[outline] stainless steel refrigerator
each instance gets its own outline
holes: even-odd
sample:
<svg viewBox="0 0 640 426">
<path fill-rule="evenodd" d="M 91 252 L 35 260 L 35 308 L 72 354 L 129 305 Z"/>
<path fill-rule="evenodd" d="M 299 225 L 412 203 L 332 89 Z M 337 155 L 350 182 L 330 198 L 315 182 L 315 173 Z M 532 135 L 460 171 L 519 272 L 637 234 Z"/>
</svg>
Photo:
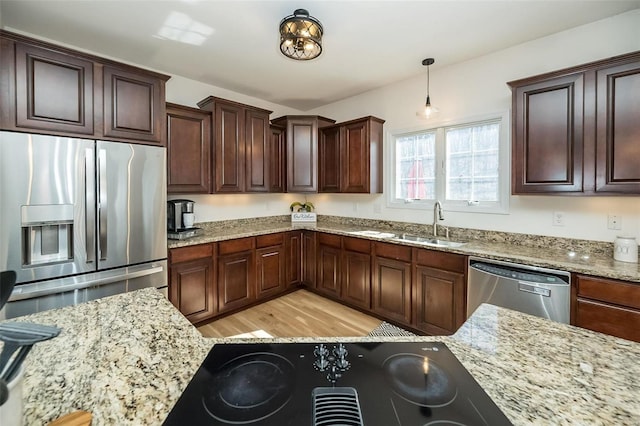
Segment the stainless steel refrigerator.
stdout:
<svg viewBox="0 0 640 426">
<path fill-rule="evenodd" d="M 17 275 L 16 284 L 8 303 L 0 314 L 0 319 L 13 317 L 79 303 L 123 292 L 151 286 L 166 290 L 167 279 L 166 200 L 166 148 L 123 143 L 9 132 L 0 132 L 0 271 L 13 270 Z"/>
</svg>

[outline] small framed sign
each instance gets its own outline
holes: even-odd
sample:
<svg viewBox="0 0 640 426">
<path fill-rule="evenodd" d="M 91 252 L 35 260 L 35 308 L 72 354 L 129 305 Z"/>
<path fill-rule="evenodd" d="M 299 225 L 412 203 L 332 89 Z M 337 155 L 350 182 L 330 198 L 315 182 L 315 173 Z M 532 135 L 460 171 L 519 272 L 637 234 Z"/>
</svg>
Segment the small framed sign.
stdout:
<svg viewBox="0 0 640 426">
<path fill-rule="evenodd" d="M 291 219 L 292 223 L 313 223 L 317 222 L 317 214 L 313 212 L 295 212 L 291 214 Z"/>
</svg>

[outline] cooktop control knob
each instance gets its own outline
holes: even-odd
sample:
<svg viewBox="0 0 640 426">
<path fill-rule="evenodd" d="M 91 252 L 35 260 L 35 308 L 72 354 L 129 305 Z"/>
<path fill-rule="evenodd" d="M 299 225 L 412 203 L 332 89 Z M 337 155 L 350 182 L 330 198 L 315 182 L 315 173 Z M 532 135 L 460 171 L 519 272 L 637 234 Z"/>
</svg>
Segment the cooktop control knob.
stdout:
<svg viewBox="0 0 640 426">
<path fill-rule="evenodd" d="M 334 347 L 333 351 L 335 355 L 339 358 L 344 358 L 349 353 L 343 344 L 338 344 L 338 345 Z"/>
<path fill-rule="evenodd" d="M 317 357 L 323 357 L 328 355 L 329 351 L 327 347 L 323 344 L 319 344 L 321 345 L 315 347 L 314 351 L 314 355 Z"/>
<path fill-rule="evenodd" d="M 323 371 L 329 366 L 329 361 L 324 356 L 320 356 L 314 363 L 314 365 L 318 370 Z"/>
<path fill-rule="evenodd" d="M 349 360 L 348 362 L 346 359 L 347 358 L 338 358 L 336 361 L 336 366 L 342 370 L 343 371 L 347 370 L 350 366 Z"/>
</svg>

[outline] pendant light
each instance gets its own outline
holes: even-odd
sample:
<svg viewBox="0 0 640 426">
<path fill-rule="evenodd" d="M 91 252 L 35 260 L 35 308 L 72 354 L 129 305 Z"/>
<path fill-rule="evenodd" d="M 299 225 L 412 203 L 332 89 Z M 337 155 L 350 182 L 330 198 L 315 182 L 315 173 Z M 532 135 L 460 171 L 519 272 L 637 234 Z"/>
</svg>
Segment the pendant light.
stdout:
<svg viewBox="0 0 640 426">
<path fill-rule="evenodd" d="M 426 99 L 424 107 L 420 111 L 416 112 L 417 116 L 424 119 L 428 119 L 435 113 L 439 112 L 439 110 L 431 105 L 430 95 L 429 88 L 429 78 L 430 76 L 429 71 L 429 67 L 435 62 L 434 58 L 427 58 L 422 61 L 422 65 L 427 67 L 426 94 Z"/>
<path fill-rule="evenodd" d="M 322 52 L 322 42 L 323 28 L 321 23 L 315 18 L 309 15 L 308 11 L 304 9 L 296 9 L 292 15 L 286 17 L 281 21 L 279 26 L 280 40 L 280 49 L 283 54 L 288 57 L 297 60 L 310 60 L 319 56 Z"/>
</svg>

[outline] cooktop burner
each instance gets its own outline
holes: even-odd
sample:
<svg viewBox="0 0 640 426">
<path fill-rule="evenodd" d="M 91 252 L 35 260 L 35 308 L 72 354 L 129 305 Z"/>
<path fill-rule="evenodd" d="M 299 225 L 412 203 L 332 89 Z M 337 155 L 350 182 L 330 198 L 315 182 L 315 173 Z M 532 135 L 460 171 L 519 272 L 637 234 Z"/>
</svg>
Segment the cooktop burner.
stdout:
<svg viewBox="0 0 640 426">
<path fill-rule="evenodd" d="M 243 344 L 219 344 L 214 346 L 165 421 L 164 425 L 296 425 L 362 425 L 367 426 L 460 425 L 511 425 L 509 421 L 445 345 L 439 342 L 409 343 L 405 342 L 379 343 L 365 343 Z"/>
</svg>

